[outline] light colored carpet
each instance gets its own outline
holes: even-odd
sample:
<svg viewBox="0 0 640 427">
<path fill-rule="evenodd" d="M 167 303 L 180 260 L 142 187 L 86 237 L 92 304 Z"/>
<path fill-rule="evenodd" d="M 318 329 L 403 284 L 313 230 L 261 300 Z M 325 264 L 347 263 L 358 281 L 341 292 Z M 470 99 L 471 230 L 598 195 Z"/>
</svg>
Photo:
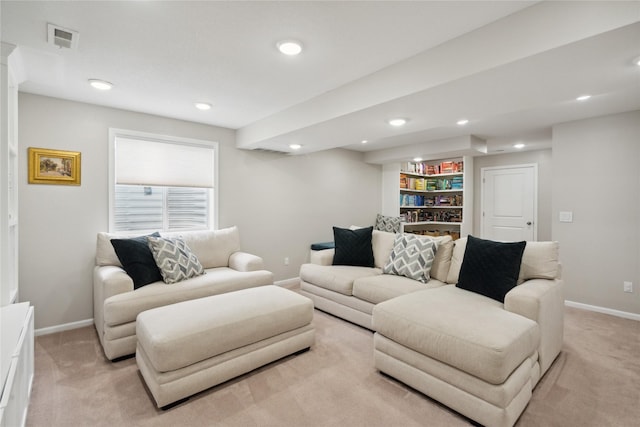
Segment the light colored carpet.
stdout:
<svg viewBox="0 0 640 427">
<path fill-rule="evenodd" d="M 94 328 L 89 327 L 44 336 L 36 337 L 34 386 L 27 421 L 28 426 L 366 426 L 469 426 L 472 422 L 427 397 L 376 371 L 373 366 L 372 332 L 316 310 L 314 321 L 316 329 L 316 345 L 307 353 L 291 356 L 196 395 L 186 402 L 166 411 L 157 410 L 140 376 L 134 358 L 114 363 L 105 360 Z M 640 418 L 640 322 L 575 309 L 566 308 L 565 345 L 562 353 L 534 391 L 533 397 L 516 426 L 638 426 Z"/>
</svg>

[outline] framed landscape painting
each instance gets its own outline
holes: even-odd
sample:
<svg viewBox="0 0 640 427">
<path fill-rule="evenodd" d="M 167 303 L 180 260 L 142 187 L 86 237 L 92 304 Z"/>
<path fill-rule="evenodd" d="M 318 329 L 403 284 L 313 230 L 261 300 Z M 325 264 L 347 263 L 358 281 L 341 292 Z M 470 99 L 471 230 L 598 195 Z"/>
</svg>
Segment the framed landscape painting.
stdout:
<svg viewBox="0 0 640 427">
<path fill-rule="evenodd" d="M 28 162 L 29 170 L 28 183 L 33 184 L 80 185 L 81 175 L 81 153 L 79 152 L 56 150 L 30 147 L 28 150 Z"/>
</svg>

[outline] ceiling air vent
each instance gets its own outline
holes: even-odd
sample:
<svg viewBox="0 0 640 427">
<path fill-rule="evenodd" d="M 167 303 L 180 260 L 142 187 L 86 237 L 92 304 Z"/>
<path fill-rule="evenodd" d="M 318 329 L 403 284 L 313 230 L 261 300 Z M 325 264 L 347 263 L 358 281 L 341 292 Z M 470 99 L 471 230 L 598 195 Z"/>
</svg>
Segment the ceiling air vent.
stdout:
<svg viewBox="0 0 640 427">
<path fill-rule="evenodd" d="M 55 46 L 59 48 L 77 49 L 79 37 L 79 33 L 76 31 L 68 29 L 49 23 L 48 26 L 48 43 Z"/>
</svg>

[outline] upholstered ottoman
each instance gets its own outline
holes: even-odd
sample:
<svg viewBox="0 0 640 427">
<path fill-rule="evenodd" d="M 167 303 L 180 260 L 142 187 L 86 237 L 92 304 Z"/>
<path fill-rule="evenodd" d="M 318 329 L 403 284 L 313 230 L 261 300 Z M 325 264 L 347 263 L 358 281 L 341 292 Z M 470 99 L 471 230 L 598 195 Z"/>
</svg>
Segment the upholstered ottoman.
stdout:
<svg viewBox="0 0 640 427">
<path fill-rule="evenodd" d="M 505 310 L 501 302 L 451 286 L 443 286 L 438 288 L 415 292 L 380 303 L 373 309 L 374 339 L 374 361 L 376 368 L 418 390 L 462 414 L 486 426 L 512 426 L 516 421 L 530 400 L 533 386 L 539 377 L 539 369 L 537 349 L 539 344 L 539 327 L 536 322 Z"/>
<path fill-rule="evenodd" d="M 243 290 L 179 303 L 144 311 L 138 315 L 136 325 L 137 344 L 136 359 L 140 371 L 158 406 L 163 407 L 286 356 L 308 348 L 315 342 L 314 328 L 311 323 L 313 315 L 313 304 L 310 300 L 292 291 L 271 285 Z"/>
</svg>

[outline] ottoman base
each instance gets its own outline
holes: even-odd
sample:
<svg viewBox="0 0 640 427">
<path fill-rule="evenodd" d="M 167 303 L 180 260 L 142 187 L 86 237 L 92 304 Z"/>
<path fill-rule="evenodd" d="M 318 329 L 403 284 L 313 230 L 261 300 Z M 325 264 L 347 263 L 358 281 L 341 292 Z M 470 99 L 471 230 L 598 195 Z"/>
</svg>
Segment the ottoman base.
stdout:
<svg viewBox="0 0 640 427">
<path fill-rule="evenodd" d="M 309 325 L 304 327 L 243 347 L 174 371 L 166 372 L 159 372 L 153 367 L 144 351 L 138 343 L 136 354 L 137 365 L 145 381 L 159 408 L 163 408 L 197 393 L 220 384 L 265 365 L 300 351 L 307 349 L 313 345 L 315 338 L 313 326 Z"/>
<path fill-rule="evenodd" d="M 254 288 L 183 302 L 146 311 L 138 315 L 136 325 L 136 359 L 138 367 L 158 407 L 163 407 L 289 355 L 311 347 L 315 339 L 312 301 L 294 292 L 273 285 Z"/>
</svg>

